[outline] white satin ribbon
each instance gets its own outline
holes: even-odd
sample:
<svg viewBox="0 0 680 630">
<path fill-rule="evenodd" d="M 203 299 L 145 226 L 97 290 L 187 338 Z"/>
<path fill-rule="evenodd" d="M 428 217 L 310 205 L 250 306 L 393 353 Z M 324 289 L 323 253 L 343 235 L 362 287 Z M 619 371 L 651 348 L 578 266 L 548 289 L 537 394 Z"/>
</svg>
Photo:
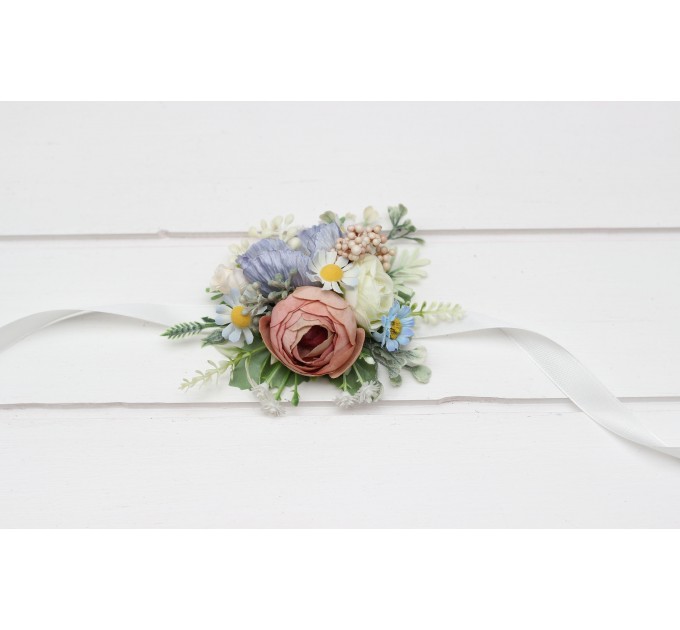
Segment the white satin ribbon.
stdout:
<svg viewBox="0 0 680 630">
<path fill-rule="evenodd" d="M 674 446 L 665 442 L 651 431 L 566 349 L 551 339 L 535 331 L 518 327 L 475 313 L 466 313 L 465 319 L 459 321 L 419 326 L 418 339 L 455 336 L 459 334 L 490 330 L 500 330 L 522 347 L 535 362 L 565 395 L 589 417 L 606 429 L 637 444 L 680 458 L 680 446 Z M 137 319 L 159 324 L 168 327 L 182 321 L 198 321 L 205 305 L 123 304 L 108 306 L 53 310 L 35 313 L 8 323 L 0 328 L 0 351 L 39 330 L 60 321 L 89 313 L 99 313 Z"/>
</svg>

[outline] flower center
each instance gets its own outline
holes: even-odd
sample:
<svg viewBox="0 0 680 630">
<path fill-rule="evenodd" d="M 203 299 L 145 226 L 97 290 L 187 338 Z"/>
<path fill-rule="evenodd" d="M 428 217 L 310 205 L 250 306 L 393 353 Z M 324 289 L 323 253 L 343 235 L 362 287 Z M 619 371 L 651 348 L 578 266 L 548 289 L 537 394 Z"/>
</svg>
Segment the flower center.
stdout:
<svg viewBox="0 0 680 630">
<path fill-rule="evenodd" d="M 320 270 L 319 274 L 321 278 L 325 281 L 330 282 L 337 282 L 343 278 L 343 271 L 338 265 L 334 264 L 327 264 Z"/>
<path fill-rule="evenodd" d="M 241 328 L 246 328 L 250 326 L 252 320 L 251 315 L 243 314 L 244 306 L 238 305 L 232 309 L 231 314 L 231 321 L 236 327 Z"/>
<path fill-rule="evenodd" d="M 399 319 L 395 318 L 391 324 L 390 329 L 390 338 L 394 340 L 398 337 L 401 332 L 402 328 L 402 324 Z"/>
<path fill-rule="evenodd" d="M 312 325 L 300 340 L 298 344 L 298 351 L 301 358 L 305 359 L 311 354 L 319 354 L 315 350 L 328 339 L 329 334 L 328 330 L 318 325 Z"/>
</svg>

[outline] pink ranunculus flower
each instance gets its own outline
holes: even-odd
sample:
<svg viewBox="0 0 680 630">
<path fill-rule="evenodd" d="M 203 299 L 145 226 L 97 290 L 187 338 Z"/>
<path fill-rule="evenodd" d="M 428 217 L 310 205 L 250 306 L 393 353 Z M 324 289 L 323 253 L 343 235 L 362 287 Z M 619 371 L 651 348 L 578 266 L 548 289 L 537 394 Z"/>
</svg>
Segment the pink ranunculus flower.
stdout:
<svg viewBox="0 0 680 630">
<path fill-rule="evenodd" d="M 366 331 L 358 327 L 353 310 L 341 296 L 333 292 L 310 286 L 304 286 L 298 288 L 289 296 L 274 306 L 271 316 L 263 316 L 259 323 L 259 329 L 265 344 L 272 354 L 291 370 L 299 374 L 310 376 L 329 375 L 332 379 L 340 376 L 356 361 L 362 349 Z"/>
</svg>

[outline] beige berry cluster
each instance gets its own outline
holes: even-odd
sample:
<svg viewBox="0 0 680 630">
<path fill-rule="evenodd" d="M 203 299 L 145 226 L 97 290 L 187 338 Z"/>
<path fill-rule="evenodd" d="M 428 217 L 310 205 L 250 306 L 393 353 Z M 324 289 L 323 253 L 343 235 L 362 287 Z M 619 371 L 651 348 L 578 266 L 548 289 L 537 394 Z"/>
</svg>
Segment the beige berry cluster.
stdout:
<svg viewBox="0 0 680 630">
<path fill-rule="evenodd" d="M 336 248 L 338 254 L 347 258 L 351 261 L 360 260 L 366 253 L 375 255 L 382 264 L 385 271 L 389 271 L 390 267 L 390 261 L 395 254 L 395 250 L 390 248 L 386 245 L 388 236 L 381 234 L 382 228 L 379 224 L 371 227 L 359 225 L 349 225 L 345 236 L 337 239 Z"/>
</svg>

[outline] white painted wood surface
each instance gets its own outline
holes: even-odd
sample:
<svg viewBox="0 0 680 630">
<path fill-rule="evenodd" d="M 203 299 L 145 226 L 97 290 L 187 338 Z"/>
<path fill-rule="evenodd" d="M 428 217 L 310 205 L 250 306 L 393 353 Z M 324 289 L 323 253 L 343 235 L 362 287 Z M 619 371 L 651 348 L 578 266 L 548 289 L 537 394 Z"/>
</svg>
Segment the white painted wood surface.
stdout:
<svg viewBox="0 0 680 630">
<path fill-rule="evenodd" d="M 680 122 L 675 104 L 540 104 L 442 103 L 173 104 L 5 104 L 2 108 L 0 164 L 3 198 L 3 234 L 84 234 L 229 231 L 241 229 L 242 217 L 292 212 L 309 221 L 325 210 L 350 211 L 371 203 L 379 207 L 401 202 L 417 211 L 420 227 L 460 229 L 630 227 L 678 227 L 680 187 Z"/>
<path fill-rule="evenodd" d="M 408 203 L 416 225 L 427 230 L 430 277 L 419 287 L 422 297 L 446 298 L 506 320 L 538 328 L 565 345 L 664 436 L 680 435 L 680 336 L 676 330 L 680 303 L 680 105 L 664 104 L 2 104 L 0 112 L 0 323 L 35 310 L 85 304 L 200 301 L 213 268 L 225 258 L 228 244 L 255 219 L 289 211 L 309 222 L 322 210 L 359 211 L 366 204 Z M 192 341 L 173 343 L 159 337 L 157 326 L 90 315 L 43 331 L 0 354 L 0 525 L 7 527 L 217 527 L 678 526 L 680 507 L 675 499 L 680 463 L 632 446 L 607 434 L 575 410 L 516 347 L 492 335 L 473 335 L 428 345 L 434 377 L 428 388 L 412 383 L 387 391 L 385 402 L 359 413 L 343 413 L 325 402 L 334 392 L 316 385 L 302 392 L 309 405 L 276 420 L 262 417 L 247 394 L 224 386 L 182 394 L 176 384 L 214 355 Z"/>
</svg>

